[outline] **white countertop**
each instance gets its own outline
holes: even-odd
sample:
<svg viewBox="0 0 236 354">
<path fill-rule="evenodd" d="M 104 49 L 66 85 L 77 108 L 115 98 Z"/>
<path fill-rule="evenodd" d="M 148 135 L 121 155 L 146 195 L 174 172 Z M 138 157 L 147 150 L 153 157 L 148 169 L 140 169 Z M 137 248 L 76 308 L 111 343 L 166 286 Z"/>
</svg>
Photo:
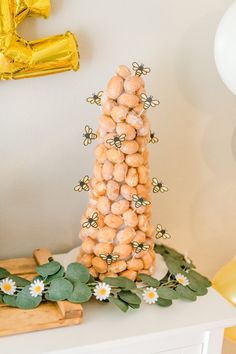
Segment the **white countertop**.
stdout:
<svg viewBox="0 0 236 354">
<path fill-rule="evenodd" d="M 188 302 L 179 300 L 174 301 L 173 305 L 167 308 L 162 308 L 156 305 L 151 305 L 143 304 L 140 310 L 130 310 L 126 313 L 122 312 L 113 305 L 108 303 L 99 303 L 94 300 L 84 305 L 84 320 L 80 325 L 25 334 L 0 338 L 0 354 L 38 354 L 70 353 L 74 347 L 85 351 L 89 348 L 94 348 L 98 349 L 108 343 L 116 341 L 134 340 L 143 336 L 151 338 L 154 334 L 163 335 L 167 332 L 177 334 L 181 331 L 193 331 L 232 326 L 236 324 L 236 310 L 211 288 L 208 295 L 201 297 L 195 302 Z"/>
</svg>

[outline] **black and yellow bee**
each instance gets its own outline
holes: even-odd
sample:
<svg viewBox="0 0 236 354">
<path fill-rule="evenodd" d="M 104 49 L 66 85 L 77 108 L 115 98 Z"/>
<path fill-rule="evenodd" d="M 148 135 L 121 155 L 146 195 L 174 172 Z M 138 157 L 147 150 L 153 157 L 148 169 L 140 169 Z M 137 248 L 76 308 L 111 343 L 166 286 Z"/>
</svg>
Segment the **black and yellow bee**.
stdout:
<svg viewBox="0 0 236 354">
<path fill-rule="evenodd" d="M 137 62 L 133 62 L 132 65 L 133 70 L 135 71 L 135 75 L 137 76 L 146 75 L 149 73 L 150 73 L 151 69 L 149 67 L 145 67 L 144 64 L 141 63 L 140 66 Z"/>
<path fill-rule="evenodd" d="M 98 136 L 94 133 L 93 132 L 92 128 L 87 125 L 85 127 L 85 133 L 83 135 L 84 139 L 85 138 L 83 142 L 83 145 L 86 146 L 92 143 L 92 140 L 95 140 L 97 137 Z"/>
<path fill-rule="evenodd" d="M 93 93 L 92 96 L 93 97 L 88 97 L 86 100 L 87 102 L 91 104 L 95 104 L 99 106 L 101 105 L 101 98 L 103 94 L 103 91 L 99 91 L 97 94 Z"/>
<path fill-rule="evenodd" d="M 113 262 L 117 261 L 119 259 L 119 255 L 110 253 L 111 254 L 105 255 L 107 254 L 101 254 L 99 255 L 101 259 L 102 259 L 109 265 Z"/>
<path fill-rule="evenodd" d="M 85 221 L 82 225 L 83 228 L 91 228 L 89 227 L 97 228 L 98 226 L 97 222 L 98 220 L 98 213 L 96 212 L 94 212 L 91 217 L 88 218 L 87 221 Z"/>
<path fill-rule="evenodd" d="M 136 241 L 132 241 L 132 244 L 135 250 L 135 253 L 140 253 L 142 251 L 146 251 L 151 247 L 147 244 L 141 243 L 139 243 Z"/>
<path fill-rule="evenodd" d="M 153 177 L 155 178 L 152 178 L 153 192 L 154 193 L 156 193 L 160 191 L 162 193 L 169 191 L 167 190 L 169 189 L 165 186 L 164 185 L 163 183 L 158 181 L 157 178 Z"/>
<path fill-rule="evenodd" d="M 150 134 L 149 143 L 150 143 L 154 144 L 158 142 L 159 140 L 156 136 L 154 132 L 150 132 Z"/>
<path fill-rule="evenodd" d="M 89 191 L 90 187 L 89 189 L 89 177 L 87 174 L 84 178 L 79 181 L 78 186 L 77 184 L 74 188 L 75 191 L 81 192 L 82 190 L 87 191 Z"/>
<path fill-rule="evenodd" d="M 158 239 L 162 239 L 160 238 L 166 239 L 170 239 L 171 237 L 167 232 L 165 228 L 164 230 L 160 224 L 159 223 L 156 227 L 155 232 L 156 230 L 155 238 Z"/>
<path fill-rule="evenodd" d="M 161 103 L 157 100 L 152 98 L 154 97 L 152 96 L 147 96 L 146 94 L 142 93 L 140 97 L 141 98 L 141 102 L 145 103 L 144 104 L 143 108 L 146 110 L 150 107 L 154 107 L 160 104 Z"/>
<path fill-rule="evenodd" d="M 118 150 L 121 146 L 123 141 L 125 141 L 126 134 L 125 136 L 125 134 L 121 134 L 121 135 L 118 136 L 118 135 L 113 138 L 107 139 L 106 142 L 112 146 L 115 146 Z"/>
<path fill-rule="evenodd" d="M 138 196 L 134 194 L 132 197 L 133 202 L 135 203 L 135 207 L 138 208 L 142 206 L 146 206 L 151 204 L 151 202 L 144 199 L 143 197 L 139 196 Z"/>
</svg>

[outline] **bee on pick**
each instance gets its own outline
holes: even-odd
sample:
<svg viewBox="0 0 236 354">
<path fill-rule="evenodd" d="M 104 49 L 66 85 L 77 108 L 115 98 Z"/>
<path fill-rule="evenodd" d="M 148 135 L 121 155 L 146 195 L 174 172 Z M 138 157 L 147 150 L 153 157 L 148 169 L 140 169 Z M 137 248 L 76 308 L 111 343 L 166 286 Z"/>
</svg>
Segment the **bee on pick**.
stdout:
<svg viewBox="0 0 236 354">
<path fill-rule="evenodd" d="M 135 203 L 135 207 L 138 208 L 142 206 L 146 206 L 151 204 L 151 202 L 144 199 L 143 197 L 139 196 L 138 196 L 134 194 L 132 197 L 133 202 Z"/>
<path fill-rule="evenodd" d="M 82 178 L 79 182 L 74 188 L 75 191 L 81 192 L 82 190 L 87 191 L 89 191 L 90 187 L 89 189 L 89 177 L 87 174 L 86 176 Z"/>
<path fill-rule="evenodd" d="M 140 97 L 141 98 L 141 102 L 145 103 L 144 104 L 143 106 L 144 110 L 146 110 L 150 107 L 154 107 L 160 104 L 160 101 L 153 98 L 153 96 L 148 96 L 144 93 L 142 93 Z"/>
<path fill-rule="evenodd" d="M 117 261 L 119 259 L 119 255 L 113 254 L 111 253 L 107 255 L 105 254 L 101 254 L 99 255 L 101 259 L 102 259 L 109 265 L 111 265 L 111 263 Z"/>
<path fill-rule="evenodd" d="M 139 64 L 137 62 L 133 62 L 132 65 L 133 70 L 135 71 L 135 75 L 137 76 L 146 75 L 149 73 L 150 73 L 151 69 L 149 67 L 145 67 L 143 63 Z"/>
<path fill-rule="evenodd" d="M 158 178 L 153 177 L 155 178 L 152 178 L 153 192 L 154 193 L 156 193 L 160 191 L 162 193 L 169 191 L 167 190 L 169 189 L 165 186 L 164 185 L 160 180 L 160 182 L 156 179 Z"/>
<path fill-rule="evenodd" d="M 86 101 L 91 104 L 95 104 L 99 106 L 101 106 L 101 98 L 103 94 L 103 91 L 99 91 L 97 94 L 93 93 L 92 96 L 87 98 Z"/>
<path fill-rule="evenodd" d="M 155 132 L 150 132 L 149 143 L 150 143 L 154 144 L 158 142 L 159 140 L 155 134 Z"/>
<path fill-rule="evenodd" d="M 156 227 L 155 232 L 156 230 L 155 238 L 158 239 L 162 239 L 160 238 L 166 239 L 170 239 L 171 237 L 167 232 L 167 230 L 162 228 L 162 227 L 159 223 Z"/>
<path fill-rule="evenodd" d="M 126 140 L 125 139 L 126 135 L 125 134 L 121 134 L 121 135 L 114 136 L 114 138 L 107 139 L 106 141 L 109 145 L 114 146 L 118 149 L 121 148 L 122 142 Z"/>
<path fill-rule="evenodd" d="M 137 241 L 133 241 L 131 242 L 135 250 L 135 254 L 136 252 L 137 254 L 141 252 L 142 251 L 147 251 L 150 247 L 149 245 L 142 243 L 138 243 Z"/>
<path fill-rule="evenodd" d="M 91 217 L 89 217 L 88 216 L 87 221 L 85 221 L 82 225 L 83 228 L 91 228 L 89 227 L 97 228 L 98 226 L 97 222 L 98 220 L 98 213 L 96 212 L 94 212 Z"/>
<path fill-rule="evenodd" d="M 98 136 L 94 133 L 93 132 L 92 128 L 87 125 L 85 127 L 85 133 L 83 135 L 84 139 L 85 138 L 83 142 L 83 145 L 86 146 L 92 143 L 92 140 L 95 140 L 97 137 Z"/>
</svg>

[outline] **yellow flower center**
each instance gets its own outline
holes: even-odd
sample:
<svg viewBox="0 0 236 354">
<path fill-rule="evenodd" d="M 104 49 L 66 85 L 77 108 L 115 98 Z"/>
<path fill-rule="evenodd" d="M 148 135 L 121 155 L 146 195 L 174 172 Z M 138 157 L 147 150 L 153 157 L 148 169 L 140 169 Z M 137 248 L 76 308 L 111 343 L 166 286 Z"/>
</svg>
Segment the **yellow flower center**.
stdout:
<svg viewBox="0 0 236 354">
<path fill-rule="evenodd" d="M 149 292 L 148 295 L 149 298 L 152 299 L 155 297 L 155 293 L 153 292 Z"/>
<path fill-rule="evenodd" d="M 9 291 L 13 288 L 12 287 L 10 283 L 5 283 L 3 287 L 4 291 L 8 292 Z"/>
<path fill-rule="evenodd" d="M 34 290 L 35 290 L 36 293 L 40 293 L 41 291 L 41 286 L 39 285 L 37 285 Z"/>
<path fill-rule="evenodd" d="M 185 282 L 184 278 L 179 278 L 178 281 L 179 283 L 183 284 Z"/>
<path fill-rule="evenodd" d="M 101 288 L 99 292 L 99 294 L 103 296 L 104 295 L 106 295 L 106 289 L 105 288 Z"/>
</svg>

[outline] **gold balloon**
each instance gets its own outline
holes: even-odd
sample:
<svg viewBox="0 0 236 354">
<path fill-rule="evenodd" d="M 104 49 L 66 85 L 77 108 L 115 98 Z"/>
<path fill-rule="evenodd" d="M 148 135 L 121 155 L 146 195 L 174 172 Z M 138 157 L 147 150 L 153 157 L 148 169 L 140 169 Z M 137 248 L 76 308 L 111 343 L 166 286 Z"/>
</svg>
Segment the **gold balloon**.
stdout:
<svg viewBox="0 0 236 354">
<path fill-rule="evenodd" d="M 26 16 L 40 16 L 47 18 L 50 13 L 50 0 L 0 0 L 0 80 L 16 79 L 41 76 L 72 70 L 77 71 L 79 68 L 79 60 L 78 45 L 74 34 L 68 31 L 63 35 L 57 35 L 33 41 L 28 41 L 19 36 L 16 31 L 18 24 L 24 20 Z"/>
<path fill-rule="evenodd" d="M 233 305 L 236 307 L 236 259 L 230 262 L 221 268 L 217 273 L 214 278 L 212 282 L 213 287 L 227 300 Z M 235 342 L 236 342 L 236 326 L 229 328 L 225 329 L 225 337 Z"/>
</svg>

